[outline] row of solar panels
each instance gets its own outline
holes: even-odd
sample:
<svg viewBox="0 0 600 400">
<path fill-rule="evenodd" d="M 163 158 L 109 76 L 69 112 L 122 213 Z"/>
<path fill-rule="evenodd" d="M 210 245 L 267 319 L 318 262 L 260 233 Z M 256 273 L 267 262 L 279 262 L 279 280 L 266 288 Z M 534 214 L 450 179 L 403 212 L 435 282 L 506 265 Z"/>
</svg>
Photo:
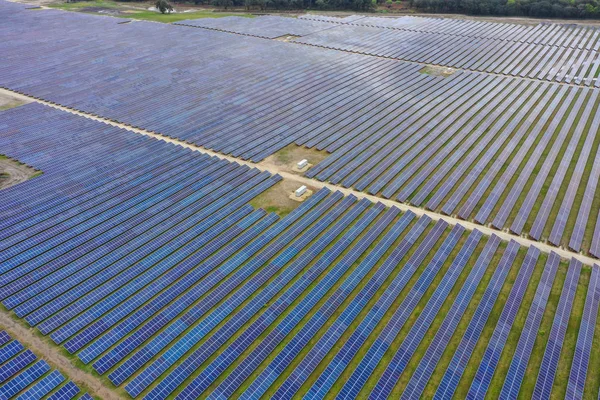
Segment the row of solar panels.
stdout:
<svg viewBox="0 0 600 400">
<path fill-rule="evenodd" d="M 600 33 L 597 27 L 574 24 L 559 24 L 541 23 L 536 25 L 513 24 L 449 18 L 437 18 L 412 16 L 392 17 L 355 16 L 343 18 L 308 14 L 299 16 L 299 19 L 344 24 L 411 31 L 433 33 L 457 36 L 494 39 L 498 40 L 566 47 L 591 50 L 597 46 Z"/>
<path fill-rule="evenodd" d="M 591 87 L 600 87 L 600 82 L 597 78 L 600 67 L 600 40 L 591 48 L 578 48 L 518 42 L 510 42 L 484 38 L 460 37 L 434 33 L 391 30 L 363 26 L 339 25 L 327 30 L 322 30 L 295 40 L 296 42 L 350 52 L 461 69 L 566 83 Z M 600 30 L 596 30 L 596 38 L 600 35 Z"/>
<path fill-rule="evenodd" d="M 179 21 L 175 24 L 218 30 L 271 39 L 287 35 L 300 36 L 304 36 L 325 29 L 329 29 L 334 26 L 325 22 L 304 20 L 299 19 L 274 16 L 262 16 L 254 18 L 248 18 L 231 16 L 222 18 L 209 18 Z"/>
<path fill-rule="evenodd" d="M 291 49 L 284 43 L 247 37 L 233 37 L 226 33 L 153 23 L 117 24 L 120 19 L 51 10 L 23 11 L 11 13 L 11 18 L 0 27 L 1 34 L 6 39 L 2 44 L 3 56 L 1 86 L 63 105 L 205 146 L 236 152 L 245 158 L 253 157 L 258 153 L 271 154 L 291 143 L 279 123 L 282 117 L 302 118 L 302 113 L 294 113 L 289 102 L 299 103 L 309 101 L 311 97 L 321 100 L 320 93 L 332 94 L 353 79 L 356 90 L 367 91 L 377 69 L 370 58 L 353 55 L 341 56 L 336 52 L 302 46 Z M 258 134 L 245 135 L 244 127 L 262 127 Z M 39 36 L 20 27 L 38 26 Z M 229 123 L 229 132 L 212 128 Z M 323 109 L 333 109 L 332 101 L 322 104 Z M 166 39 L 158 43 L 153 39 L 156 34 Z M 31 52 L 25 54 L 21 50 L 25 46 L 31 46 Z M 386 65 L 406 66 L 401 63 L 386 62 Z M 135 49 L 128 37 L 136 37 Z M 123 57 L 134 50 L 136 57 Z M 33 61 L 41 58 L 45 60 L 43 65 Z M 0 8 L 7 7 L 8 2 L 0 2 Z M 84 41 L 90 46 L 79 46 Z"/>
<path fill-rule="evenodd" d="M 11 61 L 1 75 L 8 87 L 87 111 L 258 162 L 293 142 L 335 153 L 310 170 L 307 175 L 363 190 L 485 223 L 490 221 L 498 228 L 510 227 L 517 234 L 529 232 L 534 238 L 600 255 L 600 228 L 595 197 L 598 172 L 596 103 L 598 91 L 462 72 L 446 78 L 417 73 L 421 66 L 393 61 L 341 54 L 249 38 L 235 38 L 230 35 L 148 23 L 117 25 L 113 19 L 44 10 L 39 13 L 24 11 L 10 16 L 16 26 L 34 18 L 35 25 L 46 30 L 47 44 L 36 38 L 32 53 L 44 55 L 47 67 L 42 70 L 19 49 L 34 39 L 19 34 L 2 46 Z M 130 64 L 116 49 L 129 46 L 125 38 L 132 36 L 141 37 L 136 50 L 142 60 L 151 60 L 164 51 L 169 64 L 159 69 L 154 61 L 146 65 L 136 58 Z M 158 50 L 155 41 L 144 42 L 148 31 L 186 37 L 175 46 Z M 56 37 L 62 25 L 51 21 L 67 21 L 76 34 Z M 81 36 L 96 44 L 87 48 L 75 45 Z M 242 61 L 223 65 L 225 53 Z M 63 59 L 73 59 L 73 69 L 66 68 Z M 164 69 L 172 72 L 166 79 L 158 77 Z M 193 61 L 195 53 L 203 55 L 203 63 Z M 540 194 L 546 185 L 553 188 L 544 197 Z M 85 36 L 102 28 L 104 35 Z M 536 200 L 545 204 L 536 214 Z M 512 166 L 504 172 L 501 168 L 509 160 Z M 259 58 L 273 55 L 269 64 Z M 80 87 L 93 88 L 93 96 Z M 52 77 L 38 78 L 51 71 Z M 175 56 L 182 50 L 187 56 Z M 159 102 L 161 112 L 154 112 Z"/>
<path fill-rule="evenodd" d="M 503 29 L 519 31 L 525 28 L 532 31 L 526 36 L 535 38 L 514 41 L 496 40 L 485 35 L 450 35 L 446 32 L 434 32 L 418 30 L 389 30 L 371 26 L 371 17 L 353 20 L 349 23 L 333 24 L 308 18 L 298 19 L 279 17 L 262 17 L 251 19 L 239 17 L 228 17 L 220 19 L 201 19 L 181 21 L 176 24 L 218 30 L 259 37 L 272 38 L 289 34 L 301 37 L 296 42 L 340 50 L 396 59 L 451 67 L 456 68 L 589 86 L 600 87 L 600 82 L 597 77 L 600 66 L 600 30 L 591 28 L 556 25 L 539 25 L 535 28 L 526 26 L 505 24 Z M 459 33 L 461 28 L 453 26 L 458 20 L 436 20 L 451 25 L 450 30 L 456 28 Z M 494 31 L 499 24 L 494 24 Z M 378 21 L 383 18 L 374 18 Z"/>
<path fill-rule="evenodd" d="M 334 153 L 309 171 L 307 175 L 449 213 L 525 234 L 600 256 L 600 231 L 598 207 L 594 201 L 600 165 L 595 134 L 598 130 L 597 90 L 462 72 L 447 78 L 418 73 L 419 65 L 229 35 L 223 33 L 148 23 L 119 25 L 111 18 L 47 10 L 38 13 L 25 10 L 13 13 L 3 33 L 12 38 L 1 45 L 7 61 L 0 78 L 7 87 L 79 109 L 258 162 L 293 142 Z M 174 44 L 163 47 L 152 40 L 150 32 L 172 38 Z M 138 37 L 135 60 L 121 56 L 131 50 L 128 37 Z M 35 25 L 45 34 L 35 38 L 17 27 Z M 45 59 L 44 67 L 30 60 L 34 55 Z M 79 39 L 94 45 L 78 47 Z M 19 50 L 33 42 L 29 53 Z M 61 33 L 65 26 L 72 31 L 68 36 Z M 511 168 L 501 170 L 508 161 Z"/>
<path fill-rule="evenodd" d="M 538 240 L 546 238 L 554 245 L 566 245 L 577 251 L 588 250 L 595 256 L 600 256 L 600 226 L 597 212 L 592 205 L 599 176 L 600 154 L 597 150 L 600 119 L 598 111 L 598 91 L 479 75 L 456 74 L 444 81 L 420 79 L 418 87 L 388 103 L 364 100 L 360 104 L 339 107 L 337 112 L 349 118 L 333 120 L 327 124 L 289 129 L 299 144 L 333 151 L 332 155 L 308 171 L 307 176 L 418 205 L 450 215 L 456 213 L 462 218 L 484 224 L 490 222 L 498 229 L 508 227 L 516 234 L 526 233 Z M 388 116 L 384 119 L 367 118 L 383 111 Z"/>
<path fill-rule="evenodd" d="M 4 331 L 0 331 L 0 399 L 6 399 L 31 400 L 35 399 L 58 400 L 68 400 L 76 398 L 83 400 L 92 400 L 91 396 L 86 393 L 82 395 L 79 387 L 71 381 L 67 380 L 58 370 L 54 370 L 45 360 L 39 360 L 33 352 L 23 346 L 19 341 L 12 338 Z"/>
<path fill-rule="evenodd" d="M 314 399 L 333 393 L 342 398 L 384 397 L 403 390 L 397 384 L 411 365 L 407 396 L 415 396 L 435 384 L 436 396 L 445 397 L 454 394 L 467 373 L 472 399 L 487 393 L 494 379 L 504 380 L 504 390 L 518 392 L 525 379 L 523 365 L 536 371 L 535 391 L 566 390 L 575 397 L 598 391 L 598 371 L 589 371 L 600 296 L 600 268 L 584 267 L 574 259 L 568 267 L 555 254 L 543 255 L 534 246 L 525 251 L 515 241 L 505 245 L 495 236 L 486 238 L 480 233 L 396 209 L 321 189 L 282 219 L 245 204 L 277 181 L 273 177 L 148 138 L 32 103 L 0 113 L 0 146 L 19 159 L 63 166 L 74 151 L 95 166 L 78 165 L 78 171 L 50 170 L 41 177 L 0 192 L 1 201 L 19 209 L 2 208 L 2 221 L 10 221 L 10 229 L 1 233 L 0 281 L 3 304 L 26 320 L 135 397 L 188 399 L 201 397 L 288 398 L 300 393 Z M 531 334 L 540 331 L 540 312 L 554 318 L 549 341 L 531 344 Z M 502 309 L 490 339 L 479 340 L 494 307 Z M 556 314 L 549 303 L 551 287 L 559 291 L 558 270 L 565 278 Z M 444 362 L 440 376 L 430 379 L 446 348 L 455 355 Z M 567 321 L 573 321 L 579 337 L 573 342 L 565 341 Z M 545 350 L 550 355 L 534 366 L 527 362 L 533 352 Z M 571 312 L 575 295 L 585 304 L 581 319 Z M 504 351 L 510 332 L 521 337 L 516 349 Z M 570 376 L 565 382 L 555 380 L 556 372 L 567 363 Z M 510 371 L 494 375 L 502 356 L 510 361 Z M 477 342 L 486 349 L 482 358 L 472 356 Z M 95 164 L 104 160 L 109 167 L 99 173 Z M 449 345 L 455 335 L 463 336 L 459 344 Z M 559 363 L 558 355 L 576 353 Z M 516 316 L 528 313 L 524 325 Z"/>
</svg>

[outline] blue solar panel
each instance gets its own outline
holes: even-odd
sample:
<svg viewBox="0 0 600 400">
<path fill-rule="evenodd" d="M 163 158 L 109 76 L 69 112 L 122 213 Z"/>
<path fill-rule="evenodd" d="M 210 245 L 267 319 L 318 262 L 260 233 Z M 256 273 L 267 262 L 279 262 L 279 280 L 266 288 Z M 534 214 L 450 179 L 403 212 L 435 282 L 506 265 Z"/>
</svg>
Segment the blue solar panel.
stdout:
<svg viewBox="0 0 600 400">
<path fill-rule="evenodd" d="M 484 248 L 482 254 L 476 262 L 455 300 L 435 335 L 402 394 L 402 399 L 408 399 L 421 396 L 435 368 L 452 337 L 477 288 L 491 261 L 491 254 L 495 253 L 500 242 L 498 236 L 492 236 Z M 470 238 L 477 242 L 481 238 L 475 235 L 477 231 L 474 231 Z M 467 244 L 463 247 L 467 249 Z M 470 255 L 467 251 L 466 255 Z"/>
<path fill-rule="evenodd" d="M 327 393 L 369 336 L 377 324 L 383 317 L 393 302 L 405 286 L 407 282 L 407 276 L 401 272 L 394 279 L 366 316 L 358 327 L 320 375 L 309 391 L 308 396 L 321 398 Z M 464 231 L 463 227 L 456 225 L 419 278 L 407 296 L 407 298 L 415 297 L 418 301 L 441 267 Z M 475 231 L 457 257 L 459 263 L 468 259 L 468 253 L 473 250 L 481 234 Z M 402 271 L 410 267 L 406 265 Z"/>
<path fill-rule="evenodd" d="M 17 398 L 19 400 L 34 400 L 40 399 L 46 395 L 61 384 L 65 379 L 59 371 L 54 370 L 36 383 L 28 389 Z"/>
<path fill-rule="evenodd" d="M 232 289 L 245 280 L 252 271 L 262 267 L 259 273 L 230 298 L 231 304 L 226 303 L 223 308 L 229 312 L 253 293 L 302 249 L 302 240 L 298 239 L 272 262 L 265 264 L 269 259 L 295 238 L 344 196 L 340 192 L 336 192 L 319 204 L 288 231 L 281 235 L 259 255 L 246 265 L 245 274 L 238 274 L 233 276 L 226 282 L 221 282 L 216 292 L 187 312 L 181 319 L 183 326 L 178 326 L 177 330 L 190 326 L 205 313 L 212 309 L 220 299 L 231 293 Z M 194 326 L 185 336 L 170 347 L 168 351 L 144 370 L 125 387 L 129 394 L 135 395 L 139 393 L 155 380 L 157 376 L 169 366 L 182 357 L 184 353 L 214 327 L 224 316 L 221 310 L 215 310 L 202 324 Z M 172 339 L 166 337 L 159 342 L 161 347 L 168 345 Z M 125 364 L 108 376 L 114 379 L 126 365 Z M 314 232 L 323 229 L 325 224 L 318 224 L 312 227 Z M 168 378 L 162 381 L 168 386 Z M 168 336 L 175 336 L 170 331 Z M 156 345 L 152 351 L 156 351 Z"/>
<path fill-rule="evenodd" d="M 418 346 L 425 336 L 430 326 L 460 275 L 469 258 L 463 258 L 457 260 L 451 265 L 427 303 L 404 340 L 390 362 L 371 393 L 371 397 L 384 398 L 391 393 L 395 385 L 411 359 Z"/>
<path fill-rule="evenodd" d="M 371 202 L 363 200 L 343 217 L 315 243 L 311 246 L 294 262 L 287 267 L 285 272 L 276 279 L 228 322 L 186 360 L 186 374 L 194 370 L 215 351 L 218 347 L 224 343 L 251 318 L 254 313 L 263 312 L 259 319 L 252 324 L 238 340 L 220 352 L 219 356 L 177 396 L 186 398 L 199 395 L 211 384 L 216 376 L 215 370 L 221 372 L 251 343 L 259 336 L 260 332 L 276 319 L 291 301 L 287 296 L 297 296 L 312 283 L 327 266 L 329 261 L 335 258 L 361 230 L 355 229 L 351 230 L 340 245 L 334 245 L 331 252 L 325 254 L 298 280 L 286 290 L 286 294 L 279 298 L 276 303 L 264 310 L 264 305 L 293 277 L 298 275 L 299 268 L 303 269 L 313 260 L 319 257 L 323 250 L 328 245 L 358 217 Z M 372 219 L 375 215 L 369 215 L 367 219 Z M 184 374 L 180 370 L 177 375 Z M 380 212 L 380 206 L 376 213 Z"/>
<path fill-rule="evenodd" d="M 218 339 L 214 335 L 208 343 L 212 345 L 221 344 L 251 318 L 253 312 L 261 310 L 276 293 L 305 267 L 320 250 L 309 249 L 286 267 L 285 271 L 281 274 L 269 285 L 260 292 L 244 309 L 228 321 L 235 326 L 227 334 Z M 319 234 L 357 200 L 351 196 L 343 200 L 336 208 L 326 214 L 310 229 L 304 232 L 300 239 L 293 243 L 292 247 L 304 248 Z M 191 373 L 196 370 L 201 363 L 207 356 L 204 346 L 191 354 L 184 362 L 180 368 L 178 368 L 162 382 L 168 381 L 180 383 Z M 207 316 L 205 321 L 209 321 L 194 328 L 193 332 L 207 332 L 223 318 L 234 308 L 232 304 L 240 304 L 244 299 L 244 287 L 235 294 L 236 298 L 222 307 L 218 307 Z M 289 257 L 285 252 L 271 262 L 274 264 L 284 264 L 286 260 L 282 256 Z M 327 239 L 321 236 L 319 246 L 327 243 Z M 191 391 L 195 391 L 194 382 L 189 387 Z M 197 334 L 193 341 L 199 340 L 201 336 Z"/>
<path fill-rule="evenodd" d="M 4 364 L 0 366 L 0 382 L 4 382 L 17 373 L 26 367 L 38 358 L 29 350 L 24 351 L 26 352 L 21 353 Z"/>
<path fill-rule="evenodd" d="M 538 400 L 550 397 L 561 351 L 563 344 L 573 304 L 573 300 L 576 293 L 580 272 L 582 267 L 582 263 L 574 258 L 572 258 L 569 265 L 558 305 L 555 314 L 551 330 L 547 340 L 537 379 L 532 396 L 532 398 Z"/>
<path fill-rule="evenodd" d="M 5 344 L 9 342 L 11 339 L 11 337 L 4 331 L 0 331 L 0 346 Z"/>
<path fill-rule="evenodd" d="M 80 390 L 73 382 L 69 381 L 68 383 L 63 386 L 55 392 L 49 396 L 48 396 L 47 400 L 69 400 L 75 397 L 80 391 Z"/>
<path fill-rule="evenodd" d="M 366 233 L 364 237 L 348 250 L 346 254 L 306 296 L 278 325 L 260 344 L 254 351 L 243 360 L 239 365 L 219 386 L 211 396 L 215 397 L 221 395 L 229 397 L 260 363 L 277 345 L 310 310 L 344 274 L 391 222 L 398 213 L 398 209 L 392 208 L 382 218 L 378 219 L 374 226 Z M 326 264 L 335 260 L 367 227 L 372 220 L 382 211 L 380 206 L 363 217 L 354 227 L 347 237 L 334 246 L 326 258 L 321 259 L 316 266 L 323 269 Z M 285 296 L 271 306 L 282 312 L 281 306 L 292 302 Z M 407 213 L 403 217 L 407 224 L 415 215 L 411 213 Z M 298 296 L 296 292 L 288 292 L 292 296 Z M 244 346 L 250 346 L 248 342 L 244 341 Z M 259 325 L 261 330 L 266 327 Z"/>
<path fill-rule="evenodd" d="M 299 353 L 333 313 L 377 262 L 389 247 L 398 237 L 405 228 L 411 218 L 401 218 L 376 245 L 373 249 L 354 271 L 349 275 L 313 316 L 294 336 L 269 364 L 259 376 L 255 378 L 245 391 L 243 397 L 256 397 L 262 395 L 295 356 Z M 430 218 L 422 217 L 398 246 L 401 254 L 406 253 L 420 236 L 430 222 Z M 287 326 L 283 333 L 287 334 L 292 330 L 293 326 Z M 431 236 L 442 234 L 435 232 Z"/>
<path fill-rule="evenodd" d="M 279 398 L 289 398 L 297 391 L 318 364 L 332 349 L 344 332 L 351 324 L 371 298 L 393 271 L 397 269 L 402 259 L 403 254 L 396 254 L 393 250 L 388 258 L 384 261 L 374 275 L 354 298 L 351 303 L 332 324 L 310 351 L 288 376 L 276 393 Z M 416 297 L 423 293 L 434 278 L 435 274 L 444 263 L 465 230 L 462 226 L 456 225 L 449 234 L 440 247 L 413 288 L 418 293 Z M 420 246 L 394 279 L 390 285 L 404 287 L 435 244 L 439 236 L 429 235 L 422 242 Z M 331 384 L 335 381 L 335 375 L 330 375 L 333 380 Z M 435 227 L 441 226 L 445 228 L 444 224 L 439 224 Z"/>
<path fill-rule="evenodd" d="M 7 398 L 11 398 L 26 388 L 46 373 L 51 369 L 45 361 L 41 360 L 29 367 L 7 382 L 0 386 L 0 396 L 3 396 Z"/>
<path fill-rule="evenodd" d="M 0 349 L 0 364 L 1 364 L 7 361 L 11 358 L 13 357 L 24 349 L 23 345 L 17 341 L 11 341 L 6 345 L 1 348 Z"/>
<path fill-rule="evenodd" d="M 579 329 L 577 341 L 568 381 L 567 385 L 566 398 L 579 399 L 583 398 L 592 345 L 600 301 L 600 267 L 593 265 L 581 322 Z"/>
<path fill-rule="evenodd" d="M 256 162 L 287 146 L 302 145 L 330 153 L 305 176 L 454 214 L 501 228 L 507 225 L 517 234 L 531 224 L 530 236 L 540 239 L 551 228 L 549 242 L 564 245 L 567 225 L 579 213 L 569 243 L 574 250 L 600 253 L 600 222 L 593 233 L 598 154 L 591 155 L 599 123 L 596 91 L 597 81 L 599 29 L 550 24 L 533 27 L 414 17 L 384 19 L 373 17 L 327 18 L 240 17 L 185 22 L 205 29 L 149 23 L 119 24 L 112 18 L 50 10 L 29 12 L 19 5 L 0 3 L 12 16 L 0 31 L 7 38 L 0 45 L 7 61 L 1 68 L 0 85 L 60 104 Z M 262 396 L 278 380 L 275 397 L 290 398 L 323 367 L 308 395 L 323 398 L 367 342 L 375 339 L 339 396 L 356 397 L 367 380 L 416 307 L 463 232 L 457 225 L 428 265 L 421 265 L 432 245 L 447 229 L 440 221 L 423 242 L 419 236 L 430 221 L 423 216 L 403 239 L 399 239 L 414 217 L 411 212 L 397 219 L 399 211 L 322 189 L 282 219 L 247 204 L 283 178 L 33 103 L 0 112 L 0 146 L 7 155 L 43 171 L 43 175 L 0 192 L 0 298 L 6 307 L 119 385 L 124 384 L 131 395 L 198 397 L 217 382 L 210 398 L 233 397 L 248 378 L 246 397 Z M 73 398 L 80 390 L 59 380 L 60 373 L 37 370 L 36 356 L 0 332 L 0 384 L 15 396 Z M 384 371 L 372 397 L 390 394 L 432 324 L 470 254 L 462 249 L 454 270 L 447 272 Z M 493 237 L 476 264 L 409 383 L 404 398 L 420 395 L 458 323 L 500 240 Z M 474 347 L 515 256 L 518 245 L 510 243 L 438 389 L 438 397 L 452 396 Z M 517 394 L 552 280 L 552 268 L 545 271 L 505 382 L 506 393 Z M 520 286 L 508 303 L 474 380 L 473 397 L 484 396 L 528 281 L 520 275 Z M 588 367 L 590 326 L 582 324 L 568 389 L 574 397 L 580 396 Z M 536 392 L 542 398 L 552 384 L 564 335 L 557 327 L 547 345 Z M 420 267 L 424 270 L 378 338 L 369 338 Z M 249 37 L 289 35 L 305 36 L 295 45 Z M 458 67 L 448 76 L 438 76 L 418 63 Z M 572 299 L 566 299 L 554 323 L 568 321 Z M 137 37 L 135 61 L 121 55 L 131 49 L 127 37 Z M 585 322 L 596 321 L 591 300 Z M 405 266 L 403 257 L 412 247 L 418 248 Z M 463 249 L 473 250 L 477 242 L 470 239 Z M 541 195 L 544 199 L 535 216 L 535 202 Z M 31 54 L 21 52 L 35 40 Z M 155 60 L 165 66 L 159 75 Z M 45 64 L 29 61 L 33 54 Z M 167 38 L 157 44 L 151 37 Z"/>
<path fill-rule="evenodd" d="M 483 398 L 488 388 L 499 360 L 522 300 L 524 296 L 540 252 L 537 248 L 531 246 L 528 251 L 522 264 L 517 277 L 510 292 L 491 338 L 483 355 L 467 396 L 469 398 Z"/>
<path fill-rule="evenodd" d="M 474 348 L 479 338 L 503 284 L 516 256 L 520 246 L 517 242 L 511 241 L 505 250 L 500 262 L 488 284 L 476 310 L 470 321 L 461 341 L 454 354 L 441 380 L 434 397 L 436 399 L 448 399 L 452 398 L 457 386 L 470 358 Z"/>
<path fill-rule="evenodd" d="M 502 388 L 500 396 L 504 398 L 517 398 L 520 388 L 538 332 L 544 312 L 560 260 L 560 256 L 555 253 L 551 253 L 547 261 L 530 308 L 514 354 Z"/>
</svg>

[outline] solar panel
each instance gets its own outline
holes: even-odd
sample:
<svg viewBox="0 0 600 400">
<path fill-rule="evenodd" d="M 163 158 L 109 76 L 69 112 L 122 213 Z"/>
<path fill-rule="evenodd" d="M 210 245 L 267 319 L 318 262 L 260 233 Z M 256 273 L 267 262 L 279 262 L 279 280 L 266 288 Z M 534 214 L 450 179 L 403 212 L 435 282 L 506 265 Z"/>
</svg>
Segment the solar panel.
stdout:
<svg viewBox="0 0 600 400">
<path fill-rule="evenodd" d="M 352 302 L 337 318 L 304 358 L 288 376 L 278 391 L 282 398 L 290 396 L 295 393 L 313 371 L 316 365 L 331 351 L 345 331 L 352 323 L 370 299 L 379 291 L 380 287 L 393 271 L 397 269 L 401 260 L 393 251 L 372 277 L 356 296 Z M 455 225 L 419 278 L 415 288 L 419 293 L 423 293 L 431 282 L 435 274 L 444 263 L 465 230 L 461 225 Z M 421 263 L 423 255 L 430 251 L 435 238 L 427 237 L 408 262 L 403 266 L 401 271 L 396 276 L 386 291 L 393 287 L 399 286 L 404 287 L 415 271 L 415 266 Z M 336 375 L 329 375 L 327 379 L 332 379 L 331 385 L 335 381 Z"/>
<path fill-rule="evenodd" d="M 294 336 L 261 373 L 245 390 L 243 397 L 255 397 L 263 394 L 288 364 L 306 345 L 332 314 L 362 279 L 375 265 L 391 244 L 395 242 L 399 235 L 406 227 L 408 221 L 400 219 L 376 245 L 373 249 L 354 271 L 342 283 L 313 316 Z M 398 246 L 401 254 L 407 252 L 420 236 L 430 222 L 430 218 L 422 217 Z M 434 237 L 439 237 L 445 227 L 443 222 L 436 231 L 432 231 L 430 235 Z M 280 392 L 275 396 L 285 395 Z M 282 391 L 283 386 L 278 389 Z"/>
<path fill-rule="evenodd" d="M 470 398 L 482 397 L 487 392 L 490 382 L 515 319 L 522 300 L 525 294 L 532 273 L 540 253 L 538 249 L 532 246 L 530 247 L 520 268 L 519 273 L 514 283 L 492 335 L 489 341 L 467 395 Z"/>
<path fill-rule="evenodd" d="M 363 217 L 357 224 L 356 229 L 348 239 L 341 242 L 335 253 L 331 254 L 331 258 L 322 259 L 324 263 L 334 261 L 336 257 L 341 255 L 345 248 L 351 246 L 343 257 L 332 267 L 330 271 L 306 296 L 277 326 L 274 330 L 265 337 L 257 348 L 248 355 L 240 364 L 216 389 L 213 396 L 223 395 L 227 396 L 238 388 L 239 386 L 270 352 L 274 350 L 278 344 L 300 321 L 327 293 L 353 264 L 368 248 L 389 225 L 399 212 L 395 207 L 378 219 L 375 223 L 365 234 L 362 239 L 353 244 L 351 240 L 356 239 L 359 234 L 365 230 L 373 218 L 383 210 L 378 209 L 372 215 Z M 406 226 L 414 217 L 413 213 L 405 213 L 403 217 Z M 273 304 L 274 308 L 286 303 L 282 297 L 282 303 L 278 302 Z M 244 346 L 251 344 L 245 341 Z"/>
<path fill-rule="evenodd" d="M 571 398 L 583 398 L 587 373 L 590 357 L 596 322 L 600 300 L 600 268 L 594 264 L 592 270 L 584 307 L 582 319 L 580 326 L 574 355 L 567 385 L 566 397 Z"/>
<path fill-rule="evenodd" d="M 435 399 L 451 399 L 470 358 L 476 343 L 479 338 L 499 293 L 504 283 L 506 276 L 512 265 L 519 249 L 518 243 L 512 240 L 505 250 L 497 267 L 485 290 L 483 295 L 455 352 L 443 376 L 434 396 Z"/>
<path fill-rule="evenodd" d="M 577 286 L 582 266 L 582 262 L 572 258 L 569 265 L 558 305 L 556 311 L 550 333 L 547 340 L 532 398 L 537 399 L 547 398 L 551 393 L 562 347 L 573 304 L 573 300 L 577 290 Z"/>
<path fill-rule="evenodd" d="M 534 298 L 530 308 L 514 354 L 504 382 L 500 396 L 503 397 L 517 397 L 533 348 L 552 287 L 558 266 L 560 262 L 560 257 L 555 253 L 551 253 L 545 265 L 543 274 L 538 284 Z"/>
<path fill-rule="evenodd" d="M 330 389 L 343 371 L 356 354 L 377 324 L 385 314 L 406 283 L 402 284 L 403 274 L 399 273 L 394 279 L 357 328 L 331 361 L 308 392 L 311 397 L 323 397 Z M 464 230 L 460 225 L 456 225 L 451 232 L 407 296 L 419 298 L 425 291 L 453 249 Z M 480 237 L 480 233 L 473 233 L 462 248 L 453 263 L 460 264 L 464 260 L 468 259 L 469 253 Z"/>
</svg>

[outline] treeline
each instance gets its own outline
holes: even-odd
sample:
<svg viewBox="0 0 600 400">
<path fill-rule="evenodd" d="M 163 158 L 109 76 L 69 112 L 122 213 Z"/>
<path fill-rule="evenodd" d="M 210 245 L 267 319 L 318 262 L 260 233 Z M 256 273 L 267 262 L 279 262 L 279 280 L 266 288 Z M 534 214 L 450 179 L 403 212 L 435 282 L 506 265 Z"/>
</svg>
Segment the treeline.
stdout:
<svg viewBox="0 0 600 400">
<path fill-rule="evenodd" d="M 270 9 L 279 10 L 302 10 L 309 9 L 332 10 L 346 10 L 369 11 L 374 7 L 372 0 L 209 0 L 208 4 L 227 9 L 235 7 L 235 8 L 244 7 L 249 10 L 266 10 Z M 197 3 L 202 3 L 202 0 L 196 0 Z"/>
<path fill-rule="evenodd" d="M 410 6 L 421 11 L 444 13 L 460 13 L 476 15 L 495 15 L 539 17 L 546 18 L 600 18 L 600 1 L 594 0 L 409 0 Z"/>
</svg>

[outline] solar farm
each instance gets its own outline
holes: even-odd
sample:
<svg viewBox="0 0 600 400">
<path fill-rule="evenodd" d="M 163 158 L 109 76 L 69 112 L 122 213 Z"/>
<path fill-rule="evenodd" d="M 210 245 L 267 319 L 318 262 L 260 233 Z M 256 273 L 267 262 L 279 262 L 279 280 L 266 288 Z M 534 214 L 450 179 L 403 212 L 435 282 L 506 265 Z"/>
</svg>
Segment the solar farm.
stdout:
<svg viewBox="0 0 600 400">
<path fill-rule="evenodd" d="M 81 390 L 78 386 L 64 377 L 59 370 L 54 369 L 44 360 L 40 360 L 34 353 L 4 331 L 0 331 L 0 360 L 2 364 L 0 368 L 0 394 L 3 398 L 36 399 L 45 398 L 55 400 L 70 399 L 80 394 Z M 89 394 L 85 393 L 78 398 L 84 400 L 91 400 L 92 398 Z"/>
<path fill-rule="evenodd" d="M 369 399 L 470 398 L 598 399 L 600 395 L 600 191 L 600 28 L 593 25 L 550 23 L 515 24 L 451 18 L 307 15 L 297 17 L 267 16 L 186 20 L 167 24 L 48 9 L 0 0 L 0 92 L 24 101 L 0 109 L 0 160 L 24 165 L 40 173 L 0 192 L 0 399 Z M 308 192 L 301 197 L 289 189 L 303 185 Z M 299 169 L 300 154 L 311 164 Z"/>
</svg>

